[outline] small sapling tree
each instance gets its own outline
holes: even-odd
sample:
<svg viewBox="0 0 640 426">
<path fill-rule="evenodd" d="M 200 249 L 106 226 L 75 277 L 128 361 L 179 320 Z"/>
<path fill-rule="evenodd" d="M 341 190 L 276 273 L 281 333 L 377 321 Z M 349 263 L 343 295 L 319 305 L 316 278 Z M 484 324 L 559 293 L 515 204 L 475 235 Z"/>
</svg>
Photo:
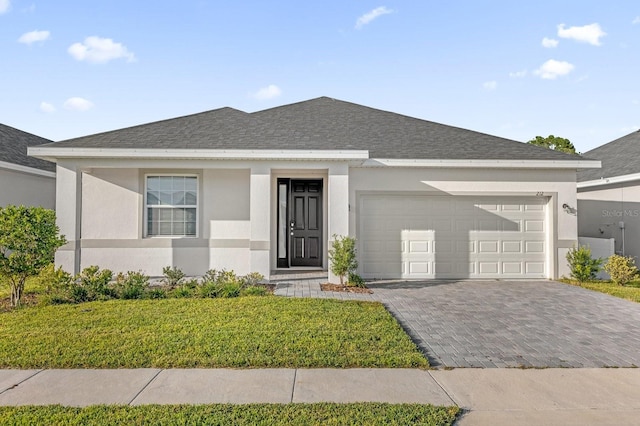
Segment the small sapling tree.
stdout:
<svg viewBox="0 0 640 426">
<path fill-rule="evenodd" d="M 569 250 L 566 256 L 570 269 L 572 277 L 580 283 L 583 283 L 595 279 L 597 273 L 600 271 L 603 260 L 599 258 L 595 259 L 592 258 L 591 251 L 588 246 L 580 246 L 577 248 L 575 247 Z"/>
<path fill-rule="evenodd" d="M 24 289 L 25 281 L 29 277 L 38 275 L 41 270 L 53 261 L 55 251 L 66 242 L 64 236 L 60 236 L 54 211 L 40 207 L 10 206 L 0 207 L 0 279 L 8 282 L 11 292 L 10 302 L 13 307 L 19 306 Z"/>
<path fill-rule="evenodd" d="M 358 266 L 358 263 L 356 259 L 356 250 L 355 246 L 356 242 L 354 238 L 347 236 L 341 236 L 333 235 L 334 242 L 331 243 L 331 247 L 328 252 L 331 263 L 331 271 L 340 278 L 340 284 L 344 286 L 344 279 L 349 276 L 350 273 L 355 273 Z"/>
</svg>

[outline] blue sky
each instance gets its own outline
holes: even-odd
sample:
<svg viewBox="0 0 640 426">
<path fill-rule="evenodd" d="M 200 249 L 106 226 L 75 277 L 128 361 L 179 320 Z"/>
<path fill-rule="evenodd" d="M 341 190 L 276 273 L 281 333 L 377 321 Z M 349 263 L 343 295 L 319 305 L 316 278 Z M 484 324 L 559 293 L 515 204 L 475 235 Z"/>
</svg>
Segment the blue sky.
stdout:
<svg viewBox="0 0 640 426">
<path fill-rule="evenodd" d="M 640 2 L 636 1 L 458 1 L 246 1 L 74 1 L 0 0 L 0 122 L 54 140 L 64 139 L 227 106 L 250 112 L 321 96 L 325 96 L 522 141 L 550 134 L 569 138 L 581 153 L 640 128 Z"/>
</svg>

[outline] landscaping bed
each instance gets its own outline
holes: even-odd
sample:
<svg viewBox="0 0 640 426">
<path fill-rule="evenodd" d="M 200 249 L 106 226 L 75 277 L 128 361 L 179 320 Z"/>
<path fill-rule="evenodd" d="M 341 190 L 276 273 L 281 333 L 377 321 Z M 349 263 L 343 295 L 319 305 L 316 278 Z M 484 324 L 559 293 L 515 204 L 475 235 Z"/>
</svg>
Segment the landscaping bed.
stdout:
<svg viewBox="0 0 640 426">
<path fill-rule="evenodd" d="M 338 404 L 332 403 L 318 403 L 314 404 L 256 404 L 236 405 L 228 404 L 194 405 L 94 406 L 82 408 L 55 406 L 0 407 L 0 424 L 7 425 L 45 424 L 50 425 L 131 425 L 219 425 L 223 424 L 244 425 L 314 425 L 321 424 L 344 425 L 364 424 L 377 425 L 422 425 L 443 426 L 452 425 L 460 411 L 459 407 L 443 407 L 424 404 L 397 404 L 363 403 Z"/>
<path fill-rule="evenodd" d="M 366 294 L 372 294 L 373 291 L 365 287 L 360 287 L 327 283 L 325 283 L 320 285 L 322 291 L 344 292 Z"/>
<path fill-rule="evenodd" d="M 112 300 L 101 302 L 31 307 L 0 313 L 0 368 L 240 368 L 323 368 L 382 367 L 427 368 L 428 362 L 397 322 L 380 303 L 351 301 L 265 297 L 241 297 L 229 299 Z"/>
</svg>

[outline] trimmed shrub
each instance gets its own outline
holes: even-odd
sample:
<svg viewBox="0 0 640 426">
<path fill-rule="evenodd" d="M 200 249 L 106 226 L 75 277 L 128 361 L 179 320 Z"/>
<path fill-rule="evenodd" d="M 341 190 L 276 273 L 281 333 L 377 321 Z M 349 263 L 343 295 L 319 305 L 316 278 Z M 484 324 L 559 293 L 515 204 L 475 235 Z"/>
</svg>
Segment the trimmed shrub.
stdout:
<svg viewBox="0 0 640 426">
<path fill-rule="evenodd" d="M 119 273 L 116 278 L 114 289 L 117 297 L 121 299 L 139 299 L 143 298 L 149 287 L 149 277 L 140 271 L 135 272 L 130 271 L 125 274 Z"/>
<path fill-rule="evenodd" d="M 265 296 L 269 294 L 266 287 L 265 286 L 253 285 L 254 286 L 249 286 L 244 288 L 241 292 L 240 296 Z"/>
<path fill-rule="evenodd" d="M 35 279 L 35 282 L 37 286 L 44 289 L 44 294 L 39 300 L 39 304 L 62 304 L 70 302 L 69 291 L 73 281 L 71 274 L 66 272 L 60 267 L 56 269 L 53 263 L 45 267 Z"/>
<path fill-rule="evenodd" d="M 265 277 L 261 274 L 256 272 L 253 272 L 241 277 L 242 284 L 244 288 L 245 287 L 256 286 L 260 281 L 264 280 Z"/>
<path fill-rule="evenodd" d="M 145 298 L 148 299 L 165 299 L 167 298 L 167 294 L 166 290 L 159 288 L 152 288 L 154 289 L 149 289 L 145 294 Z"/>
<path fill-rule="evenodd" d="M 615 254 L 608 258 L 606 263 L 603 268 L 610 276 L 613 282 L 618 285 L 624 285 L 633 280 L 638 274 L 638 269 L 635 265 L 634 258 Z"/>
<path fill-rule="evenodd" d="M 350 272 L 348 277 L 347 286 L 354 287 L 366 288 L 365 282 L 364 280 L 361 276 L 354 272 Z"/>
<path fill-rule="evenodd" d="M 72 286 L 71 296 L 77 302 L 114 299 L 118 297 L 117 292 L 109 285 L 113 277 L 113 272 L 108 269 L 100 270 L 99 266 L 93 265 L 82 270 L 75 278 L 75 282 Z"/>
<path fill-rule="evenodd" d="M 599 258 L 594 260 L 591 255 L 591 249 L 587 246 L 579 246 L 578 248 L 574 247 L 570 249 L 566 256 L 570 269 L 572 277 L 581 283 L 595 279 L 597 272 L 600 271 L 603 260 Z"/>
<path fill-rule="evenodd" d="M 180 269 L 175 266 L 171 267 L 168 266 L 163 268 L 163 272 L 164 278 L 163 282 L 171 289 L 177 287 L 181 282 L 185 276 L 185 273 Z"/>
</svg>

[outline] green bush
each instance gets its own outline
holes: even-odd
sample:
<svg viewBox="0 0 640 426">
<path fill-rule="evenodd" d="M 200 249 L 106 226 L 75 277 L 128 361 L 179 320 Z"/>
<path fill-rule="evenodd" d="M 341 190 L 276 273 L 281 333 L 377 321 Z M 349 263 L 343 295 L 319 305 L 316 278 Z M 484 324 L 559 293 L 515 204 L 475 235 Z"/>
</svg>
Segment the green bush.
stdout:
<svg viewBox="0 0 640 426">
<path fill-rule="evenodd" d="M 163 268 L 164 282 L 170 289 L 177 287 L 181 282 L 185 276 L 184 272 L 175 266 L 171 267 L 168 266 Z"/>
<path fill-rule="evenodd" d="M 595 279 L 597 272 L 600 271 L 603 260 L 599 258 L 594 260 L 591 255 L 591 249 L 587 246 L 579 246 L 578 248 L 574 247 L 570 249 L 566 256 L 570 269 L 572 277 L 581 283 Z"/>
<path fill-rule="evenodd" d="M 635 265 L 635 262 L 633 258 L 615 254 L 610 256 L 603 268 L 610 276 L 613 282 L 618 285 L 624 285 L 633 280 L 638 274 L 638 269 Z"/>
<path fill-rule="evenodd" d="M 96 264 L 83 269 L 75 278 L 75 282 L 72 285 L 71 295 L 73 300 L 77 302 L 104 300 L 112 299 L 118 296 L 116 292 L 110 285 L 113 276 L 113 272 L 107 269 L 101 270 Z"/>
<path fill-rule="evenodd" d="M 8 282 L 11 292 L 10 300 L 11 306 L 19 306 L 25 283 L 27 278 L 38 275 L 43 268 L 53 262 L 55 251 L 66 243 L 64 236 L 60 236 L 54 211 L 38 207 L 30 207 L 9 205 L 0 209 L 0 283 L 4 281 Z"/>
<path fill-rule="evenodd" d="M 334 241 L 331 242 L 331 247 L 328 252 L 331 263 L 331 271 L 340 278 L 340 284 L 344 286 L 344 278 L 349 276 L 350 273 L 354 273 L 358 267 L 358 263 L 356 259 L 356 250 L 355 246 L 356 242 L 354 238 L 347 236 L 339 236 L 334 234 L 333 237 Z"/>
<path fill-rule="evenodd" d="M 241 292 L 241 296 L 264 296 L 268 295 L 268 292 L 266 287 L 265 286 L 253 285 L 254 286 L 249 286 L 244 288 Z"/>
<path fill-rule="evenodd" d="M 39 275 L 35 278 L 34 283 L 37 287 L 44 289 L 44 294 L 39 298 L 39 303 L 44 305 L 69 303 L 70 299 L 69 292 L 73 282 L 72 276 L 60 267 L 56 269 L 54 264 L 51 263 L 42 270 Z"/>
<path fill-rule="evenodd" d="M 256 272 L 253 272 L 241 277 L 241 279 L 243 287 L 247 287 L 256 286 L 260 281 L 264 280 L 265 277 L 261 274 Z"/>
<path fill-rule="evenodd" d="M 125 274 L 121 273 L 117 275 L 114 287 L 116 297 L 120 299 L 143 299 L 149 287 L 149 277 L 140 271 L 136 272 L 129 271 Z"/>
<path fill-rule="evenodd" d="M 220 288 L 219 295 L 218 297 L 229 298 L 239 297 L 241 293 L 241 284 L 239 283 L 227 282 L 229 283 L 222 284 Z"/>
<path fill-rule="evenodd" d="M 152 288 L 154 289 L 150 289 L 146 292 L 145 297 L 147 299 L 163 299 L 167 298 L 167 294 L 166 290 L 159 288 Z"/>
<path fill-rule="evenodd" d="M 364 279 L 361 276 L 354 272 L 350 272 L 348 277 L 347 286 L 364 288 L 366 287 Z"/>
<path fill-rule="evenodd" d="M 197 288 L 197 295 L 202 298 L 214 298 L 219 297 L 221 286 L 214 282 L 204 282 Z"/>
</svg>

